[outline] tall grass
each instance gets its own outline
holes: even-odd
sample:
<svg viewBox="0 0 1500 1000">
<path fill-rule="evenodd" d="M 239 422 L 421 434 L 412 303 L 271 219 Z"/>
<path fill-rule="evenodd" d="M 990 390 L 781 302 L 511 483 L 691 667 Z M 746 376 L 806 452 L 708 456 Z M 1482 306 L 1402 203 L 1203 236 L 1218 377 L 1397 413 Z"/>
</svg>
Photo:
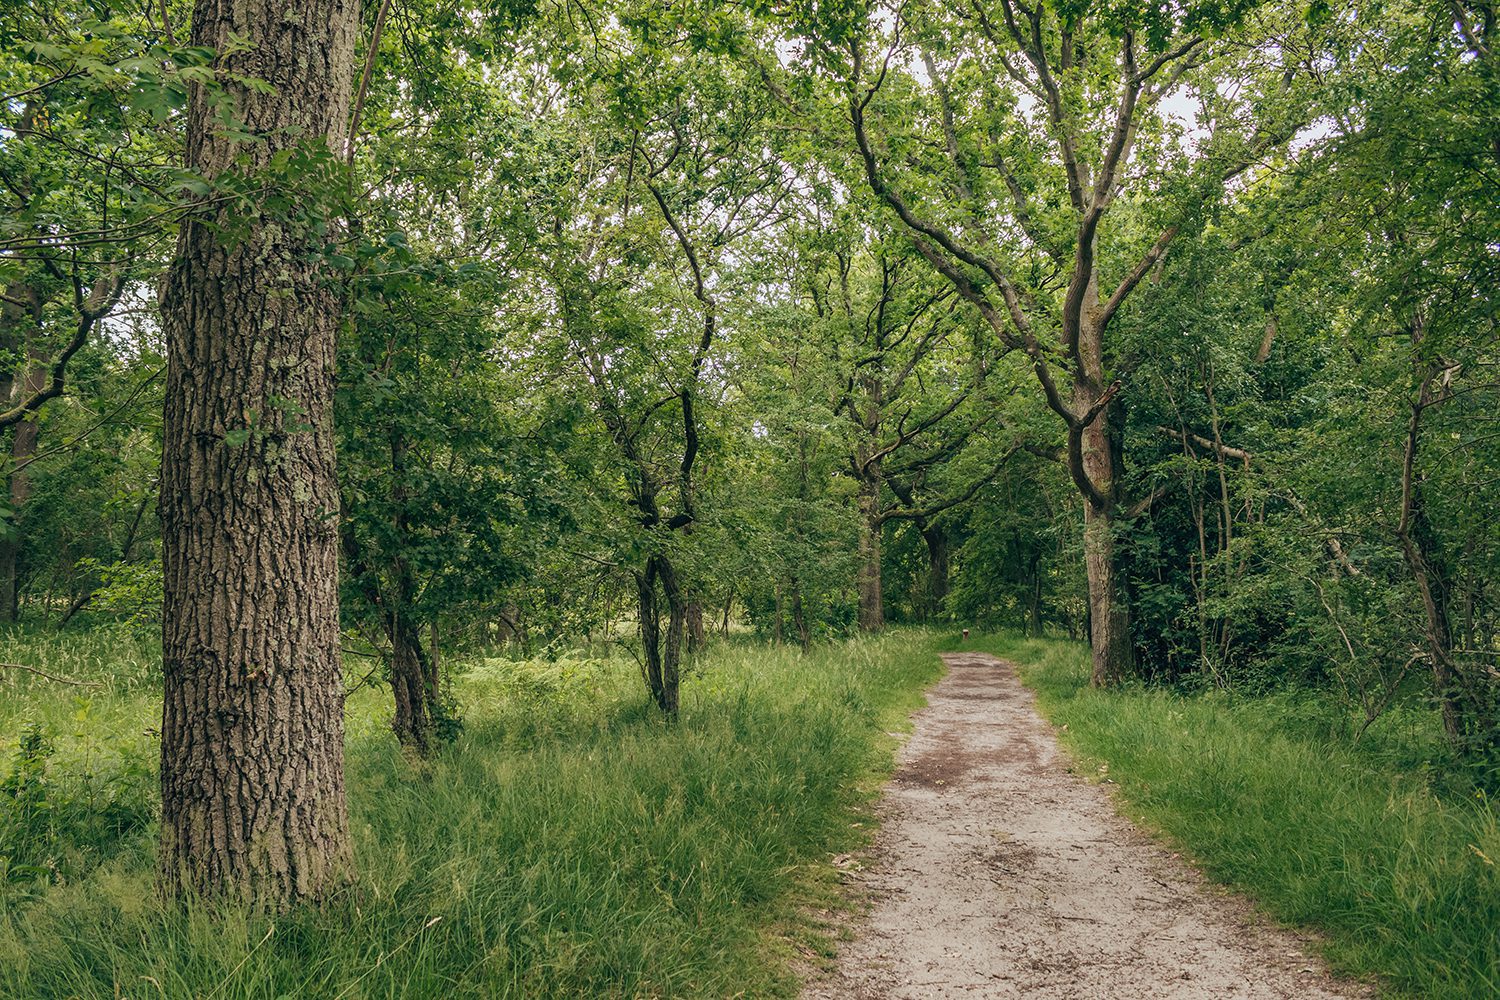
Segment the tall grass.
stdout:
<svg viewBox="0 0 1500 1000">
<path fill-rule="evenodd" d="M 1308 694 L 1242 698 L 1218 693 L 1189 696 L 1139 687 L 1105 693 L 1087 688 L 1087 651 L 1075 644 L 983 636 L 971 644 L 1023 663 L 1022 677 L 1090 772 L 1104 766 L 1132 815 L 1167 833 L 1199 861 L 1209 876 L 1248 892 L 1279 920 L 1323 930 L 1331 963 L 1341 971 L 1382 976 L 1392 994 L 1458 1000 L 1500 996 L 1500 809 L 1471 787 L 1462 794 L 1441 778 L 1442 741 L 1434 712 L 1422 705 L 1404 706 L 1355 743 L 1351 728 L 1330 724 L 1330 703 Z"/>
<path fill-rule="evenodd" d="M 223 998 L 791 996 L 796 990 L 786 959 L 791 935 L 812 935 L 800 907 L 831 892 L 830 854 L 857 845 L 868 832 L 864 809 L 892 757 L 889 735 L 941 670 L 927 635 L 906 633 L 819 649 L 807 656 L 763 645 L 726 648 L 702 659 L 685 685 L 681 720 L 668 725 L 649 708 L 633 662 L 589 660 L 550 664 L 478 663 L 456 681 L 468 724 L 462 739 L 431 764 L 416 766 L 401 757 L 383 724 L 385 708 L 378 693 L 363 692 L 349 705 L 348 786 L 361 882 L 347 897 L 275 920 L 241 911 L 163 908 L 151 892 L 152 822 L 138 824 L 26 892 L 0 893 L 0 996 Z M 115 732 L 137 753 L 131 733 L 153 726 L 156 708 L 146 691 L 109 688 L 82 727 L 88 738 L 107 742 Z M 57 690 L 27 683 L 24 705 L 3 710 L 13 759 L 17 723 L 37 718 L 60 748 L 73 742 Z M 55 792 L 77 780 L 61 775 Z M 89 728 L 105 718 L 109 734 Z"/>
</svg>

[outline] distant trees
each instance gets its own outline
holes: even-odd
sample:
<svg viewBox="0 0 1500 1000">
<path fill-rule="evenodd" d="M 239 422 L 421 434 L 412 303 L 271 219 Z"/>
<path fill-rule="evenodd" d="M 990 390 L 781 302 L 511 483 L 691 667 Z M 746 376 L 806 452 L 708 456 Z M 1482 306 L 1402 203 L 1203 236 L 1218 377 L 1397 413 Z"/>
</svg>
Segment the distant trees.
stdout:
<svg viewBox="0 0 1500 1000">
<path fill-rule="evenodd" d="M 861 527 L 856 585 L 860 629 L 876 632 L 885 626 L 882 539 L 888 525 L 902 520 L 916 525 L 928 546 L 926 614 L 938 613 L 947 589 L 947 541 L 938 517 L 968 500 L 1000 470 L 1010 452 L 989 453 L 985 431 L 1004 431 L 999 408 L 989 391 L 1007 389 L 1006 376 L 992 378 L 998 352 L 976 323 L 977 317 L 950 289 L 933 282 L 922 263 L 901 244 L 875 239 L 862 243 L 852 210 L 820 221 L 825 230 L 805 233 L 791 290 L 807 317 L 803 325 L 771 336 L 808 342 L 818 350 L 811 358 L 828 382 L 826 404 L 842 431 L 847 472 L 855 486 Z"/>
<path fill-rule="evenodd" d="M 1229 66 L 1210 34 L 1219 29 L 1217 7 L 1119 17 L 1083 8 L 1063 11 L 1006 0 L 947 16 L 903 9 L 889 11 L 889 29 L 854 32 L 842 47 L 822 43 L 821 58 L 844 74 L 851 131 L 866 183 L 908 230 L 917 249 L 985 318 L 1000 341 L 1030 360 L 1048 408 L 1064 423 L 1066 466 L 1083 499 L 1094 683 L 1112 684 L 1134 673 L 1128 588 L 1118 534 L 1123 507 L 1123 379 L 1128 373 L 1107 334 L 1120 309 L 1158 264 L 1183 226 L 1191 223 L 1255 157 L 1291 136 L 1284 116 L 1267 122 L 1256 104 L 1269 72 L 1295 74 L 1294 51 L 1276 59 L 1269 48 Z M 1203 107 L 1199 125 L 1210 130 L 1197 155 L 1174 148 L 1164 102 L 1211 65 L 1244 78 L 1240 109 Z M 925 69 L 927 86 L 912 86 L 905 67 Z"/>
<path fill-rule="evenodd" d="M 131 74 L 120 70 L 140 59 L 154 40 L 128 17 L 104 21 L 92 6 L 64 2 L 7 12 L 0 33 L 0 95 L 6 139 L 0 151 L 0 433 L 6 436 L 0 523 L 0 621 L 15 621 L 26 585 L 45 592 L 68 591 L 69 604 L 97 587 L 91 568 L 110 545 L 97 536 L 61 550 L 46 534 L 60 524 L 29 503 L 38 490 L 46 496 L 49 465 L 37 461 L 65 443 L 48 435 L 70 425 L 66 410 L 80 371 L 95 373 L 112 352 L 101 347 L 103 331 L 134 287 L 154 279 L 163 262 L 163 245 L 181 208 L 168 159 L 177 148 L 177 135 L 159 122 L 165 92 L 180 85 L 182 70 L 198 61 L 182 47 L 161 41 L 156 53 L 163 58 Z M 34 526 L 44 534 L 34 541 L 28 535 Z"/>
<path fill-rule="evenodd" d="M 702 585 L 691 565 L 705 494 L 706 466 L 718 459 L 708 417 L 727 392 L 717 359 L 723 349 L 723 298 L 733 287 L 732 256 L 749 236 L 777 221 L 791 178 L 778 159 L 766 119 L 773 106 L 734 63 L 707 53 L 683 54 L 668 73 L 654 66 L 657 55 L 644 31 L 579 39 L 608 71 L 593 70 L 568 97 L 585 127 L 583 146 L 569 145 L 546 170 L 560 182 L 535 225 L 556 300 L 555 344 L 543 353 L 571 377 L 610 448 L 600 467 L 617 509 L 594 513 L 595 544 L 605 542 L 603 561 L 626 567 L 634 584 L 643 678 L 659 709 L 676 716 L 684 646 L 702 635 Z M 611 72 L 627 74 L 635 84 L 612 96 L 606 83 Z"/>
</svg>

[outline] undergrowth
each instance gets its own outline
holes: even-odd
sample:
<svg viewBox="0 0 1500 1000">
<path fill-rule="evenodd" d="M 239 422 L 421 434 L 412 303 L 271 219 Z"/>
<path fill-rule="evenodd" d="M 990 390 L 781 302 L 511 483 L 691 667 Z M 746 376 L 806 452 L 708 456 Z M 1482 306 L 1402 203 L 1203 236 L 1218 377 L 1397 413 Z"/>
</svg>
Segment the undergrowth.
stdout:
<svg viewBox="0 0 1500 1000">
<path fill-rule="evenodd" d="M 455 681 L 467 722 L 462 738 L 430 764 L 404 760 L 385 726 L 388 709 L 378 691 L 362 690 L 348 705 L 348 786 L 360 881 L 346 897 L 275 920 L 240 910 L 162 907 L 153 897 L 155 705 L 148 648 L 72 650 L 44 661 L 48 670 L 103 686 L 67 689 L 18 674 L 0 680 L 0 855 L 13 859 L 9 875 L 0 873 L 0 997 L 252 998 L 794 996 L 789 944 L 823 941 L 804 913 L 837 897 L 829 857 L 867 838 L 866 807 L 891 759 L 891 737 L 940 670 L 929 635 L 911 632 L 799 652 L 766 646 L 726 647 L 699 660 L 684 687 L 681 720 L 668 725 L 648 705 L 634 663 L 626 659 L 547 663 L 477 662 Z M 101 826 L 95 819 L 101 786 L 122 803 L 123 816 Z M 5 657 L 47 656 L 24 643 Z"/>
</svg>

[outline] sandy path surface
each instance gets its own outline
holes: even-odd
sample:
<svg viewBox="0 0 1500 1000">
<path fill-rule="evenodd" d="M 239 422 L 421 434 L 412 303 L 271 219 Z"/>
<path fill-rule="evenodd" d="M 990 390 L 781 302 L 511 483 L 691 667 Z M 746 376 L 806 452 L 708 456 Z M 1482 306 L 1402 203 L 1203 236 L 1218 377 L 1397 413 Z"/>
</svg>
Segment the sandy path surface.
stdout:
<svg viewBox="0 0 1500 1000">
<path fill-rule="evenodd" d="M 869 868 L 855 875 L 870 893 L 873 908 L 840 951 L 836 973 L 807 987 L 805 1000 L 856 998 L 1168 998 L 1293 998 L 1300 1000 L 1371 996 L 1366 987 L 1329 979 L 1302 939 L 1257 920 L 1246 903 L 1207 886 L 1198 874 L 1116 814 L 1107 789 L 1068 772 L 1071 763 L 1010 664 L 982 654 L 950 654 L 948 676 L 933 688 L 882 802 L 883 824 Z"/>
</svg>

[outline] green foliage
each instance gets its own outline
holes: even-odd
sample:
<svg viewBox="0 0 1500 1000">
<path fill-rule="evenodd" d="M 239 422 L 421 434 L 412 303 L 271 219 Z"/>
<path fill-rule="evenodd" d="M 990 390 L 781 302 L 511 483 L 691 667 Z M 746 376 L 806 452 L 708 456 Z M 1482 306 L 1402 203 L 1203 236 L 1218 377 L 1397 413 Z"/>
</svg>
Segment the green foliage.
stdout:
<svg viewBox="0 0 1500 1000">
<path fill-rule="evenodd" d="M 0 782 L 0 803 L 4 804 L 0 818 L 0 849 L 5 862 L 0 881 L 11 882 L 47 874 L 49 870 L 39 862 L 52 834 L 51 814 L 52 804 L 49 800 L 46 778 L 47 764 L 54 751 L 38 723 L 29 723 L 22 730 L 8 774 Z"/>
<path fill-rule="evenodd" d="M 704 995 L 791 987 L 763 962 L 765 922 L 782 918 L 810 859 L 849 838 L 850 783 L 865 778 L 890 714 L 928 674 L 914 637 L 822 648 L 856 626 L 856 575 L 877 541 L 890 618 L 1085 633 L 1082 514 L 1060 423 L 1033 379 L 1040 366 L 1068 393 L 1075 363 L 1058 338 L 1087 198 L 1109 201 L 1093 242 L 1100 296 L 1140 278 L 1109 326 L 1097 379 L 1120 382 L 1112 413 L 1122 469 L 1115 527 L 1143 686 L 1112 696 L 1081 690 L 1060 646 L 1034 676 L 1085 747 L 1136 778 L 1134 802 L 1288 917 L 1328 924 L 1346 961 L 1440 996 L 1493 987 L 1494 951 L 1441 908 L 1493 916 L 1493 813 L 1458 798 L 1500 776 L 1500 450 L 1497 331 L 1500 80 L 1491 7 L 1406 0 L 1327 4 L 1061 2 L 1036 5 L 1036 53 L 1004 26 L 1008 6 L 868 2 L 399 4 L 378 41 L 353 156 L 309 142 L 265 161 L 218 95 L 222 55 L 180 41 L 184 3 L 126 11 L 51 0 L 0 16 L 0 411 L 20 399 L 82 330 L 61 394 L 6 437 L 0 555 L 14 551 L 21 618 L 5 657 L 97 689 L 0 668 L 0 769 L 0 993 L 101 996 L 151 983 L 164 995 Z M 350 761 L 363 895 L 274 924 L 243 914 L 164 914 L 149 900 L 160 538 L 154 510 L 162 358 L 154 291 L 182 219 L 208 210 L 225 238 L 267 216 L 297 228 L 344 307 L 336 390 L 344 624 L 370 682 L 402 651 L 446 665 L 430 710 L 451 747 L 420 766 L 398 759 L 377 690 L 365 683 L 350 702 Z M 661 726 L 635 695 L 640 576 L 665 559 L 688 601 L 727 633 L 691 655 L 680 727 Z M 994 325 L 931 267 L 934 232 L 917 239 L 873 193 L 850 124 L 860 107 L 887 182 L 939 230 L 984 253 L 960 269 L 1002 318 Z M 181 171 L 183 108 L 196 87 L 239 146 L 240 162 L 214 179 Z M 1115 186 L 1092 196 L 1129 60 L 1149 78 Z M 273 400 L 223 436 L 247 448 L 304 416 Z M 999 273 L 1041 335 L 1019 349 Z M 806 658 L 735 642 L 745 632 L 813 646 Z M 949 553 L 949 593 L 936 599 L 931 552 Z M 1445 742 L 1435 723 L 1442 702 L 1464 715 Z M 1051 60 L 1057 112 L 1031 58 Z"/>
</svg>

